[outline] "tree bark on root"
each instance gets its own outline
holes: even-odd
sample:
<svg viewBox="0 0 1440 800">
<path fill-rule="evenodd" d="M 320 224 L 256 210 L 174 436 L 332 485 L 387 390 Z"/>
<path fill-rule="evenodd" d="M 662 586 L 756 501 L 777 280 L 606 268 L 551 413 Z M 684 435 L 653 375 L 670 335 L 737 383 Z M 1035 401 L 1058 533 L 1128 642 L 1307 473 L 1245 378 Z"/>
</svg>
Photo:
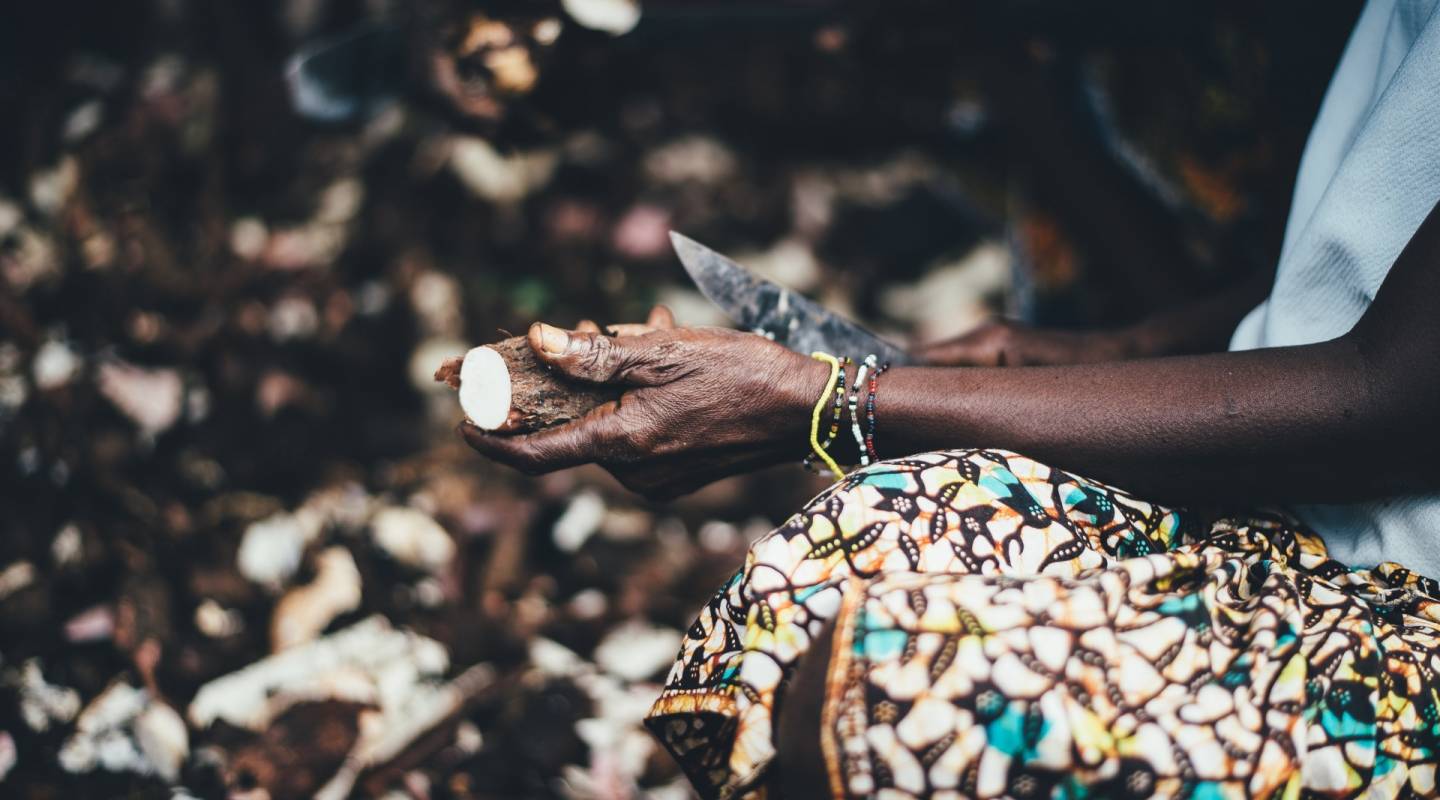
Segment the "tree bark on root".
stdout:
<svg viewBox="0 0 1440 800">
<path fill-rule="evenodd" d="M 557 374 L 537 358 L 524 336 L 510 338 L 494 344 L 473 348 L 464 355 L 446 359 L 435 373 L 435 379 L 458 390 L 462 408 L 471 422 L 481 429 L 520 433 L 551 427 L 577 419 L 597 406 L 618 398 L 619 390 L 569 380 Z"/>
</svg>

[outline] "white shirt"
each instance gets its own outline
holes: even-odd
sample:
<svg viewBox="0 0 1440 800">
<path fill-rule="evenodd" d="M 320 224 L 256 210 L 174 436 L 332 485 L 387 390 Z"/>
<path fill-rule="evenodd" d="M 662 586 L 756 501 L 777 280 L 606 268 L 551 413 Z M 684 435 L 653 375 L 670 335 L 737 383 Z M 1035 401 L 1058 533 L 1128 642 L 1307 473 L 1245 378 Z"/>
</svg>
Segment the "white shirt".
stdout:
<svg viewBox="0 0 1440 800">
<path fill-rule="evenodd" d="M 1440 0 L 1370 0 L 1361 14 L 1326 93 L 1301 161 L 1274 285 L 1269 298 L 1246 316 L 1232 336 L 1231 351 L 1313 343 L 1344 335 L 1361 318 L 1400 252 L 1440 197 L 1440 14 L 1435 13 Z M 1426 576 L 1440 578 L 1440 494 L 1402 496 L 1359 504 L 1302 506 L 1293 510 L 1323 536 L 1332 556 L 1354 567 L 1392 560 Z M 1363 471 L 1384 452 L 1358 454 L 1349 469 Z M 1413 446 L 1434 448 L 1436 444 L 1416 441 Z"/>
</svg>

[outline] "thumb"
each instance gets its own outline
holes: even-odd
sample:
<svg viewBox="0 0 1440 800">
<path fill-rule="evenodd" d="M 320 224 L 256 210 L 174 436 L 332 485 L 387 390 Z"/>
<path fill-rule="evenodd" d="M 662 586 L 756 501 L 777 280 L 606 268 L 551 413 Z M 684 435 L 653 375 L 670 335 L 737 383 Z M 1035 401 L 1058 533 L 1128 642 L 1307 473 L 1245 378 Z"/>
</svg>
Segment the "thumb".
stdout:
<svg viewBox="0 0 1440 800">
<path fill-rule="evenodd" d="M 637 386 L 654 386 L 669 382 L 676 372 L 675 348 L 663 331 L 636 336 L 619 337 L 598 333 L 565 330 L 537 322 L 528 330 L 528 342 L 540 360 L 569 377 L 592 383 L 613 383 Z"/>
</svg>

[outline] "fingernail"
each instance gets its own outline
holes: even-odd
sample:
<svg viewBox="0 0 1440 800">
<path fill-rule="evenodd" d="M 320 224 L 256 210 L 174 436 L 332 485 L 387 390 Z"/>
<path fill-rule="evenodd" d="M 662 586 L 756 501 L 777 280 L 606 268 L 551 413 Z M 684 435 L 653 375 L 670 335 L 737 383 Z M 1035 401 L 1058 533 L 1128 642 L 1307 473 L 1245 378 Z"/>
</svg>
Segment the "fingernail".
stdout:
<svg viewBox="0 0 1440 800">
<path fill-rule="evenodd" d="M 561 355 L 566 351 L 570 340 L 568 333 L 563 330 L 541 323 L 541 342 L 544 352 L 551 355 Z"/>
</svg>

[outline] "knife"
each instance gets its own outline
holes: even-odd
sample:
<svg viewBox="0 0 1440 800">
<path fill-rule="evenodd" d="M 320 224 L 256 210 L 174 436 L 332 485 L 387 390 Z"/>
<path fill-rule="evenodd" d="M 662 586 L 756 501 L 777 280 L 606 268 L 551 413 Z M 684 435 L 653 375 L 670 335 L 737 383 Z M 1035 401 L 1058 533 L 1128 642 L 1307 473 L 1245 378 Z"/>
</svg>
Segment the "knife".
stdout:
<svg viewBox="0 0 1440 800">
<path fill-rule="evenodd" d="M 740 264 L 673 230 L 670 237 L 678 257 L 700 291 L 740 327 L 771 339 L 791 349 L 806 354 L 818 351 L 860 359 L 873 352 L 881 363 L 888 362 L 897 366 L 913 363 L 913 358 L 905 349 L 883 339 L 859 325 L 832 312 L 801 294 L 755 275 Z"/>
</svg>

